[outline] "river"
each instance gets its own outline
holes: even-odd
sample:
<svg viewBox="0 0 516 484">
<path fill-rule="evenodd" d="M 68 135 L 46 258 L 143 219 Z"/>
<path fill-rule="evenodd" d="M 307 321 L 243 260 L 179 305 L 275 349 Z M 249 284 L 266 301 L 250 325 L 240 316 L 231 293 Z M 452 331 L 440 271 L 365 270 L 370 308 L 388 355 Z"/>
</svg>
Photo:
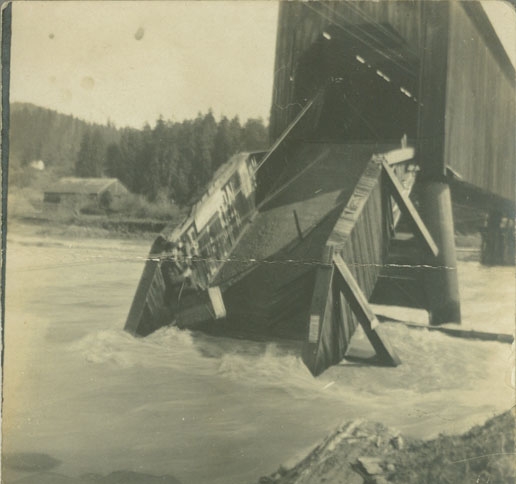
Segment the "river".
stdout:
<svg viewBox="0 0 516 484">
<path fill-rule="evenodd" d="M 245 484 L 275 470 L 279 464 L 315 442 L 344 420 L 360 417 L 383 422 L 413 436 L 432 437 L 442 432 L 459 433 L 514 405 L 514 395 L 511 383 L 511 344 L 461 339 L 391 323 L 382 324 L 403 363 L 396 369 L 346 363 L 331 369 L 314 379 L 302 363 L 295 346 L 237 341 L 165 328 L 144 339 L 135 339 L 122 330 L 150 243 L 116 240 L 44 238 L 10 233 L 7 244 L 7 293 L 5 337 L 3 452 L 34 452 L 47 454 L 62 462 L 55 471 L 72 477 L 91 472 L 103 474 L 122 469 L 175 476 L 184 484 Z M 514 332 L 514 268 L 484 268 L 474 261 L 463 261 L 459 270 L 465 324 L 488 331 Z M 25 474 L 13 473 L 13 482 Z"/>
</svg>

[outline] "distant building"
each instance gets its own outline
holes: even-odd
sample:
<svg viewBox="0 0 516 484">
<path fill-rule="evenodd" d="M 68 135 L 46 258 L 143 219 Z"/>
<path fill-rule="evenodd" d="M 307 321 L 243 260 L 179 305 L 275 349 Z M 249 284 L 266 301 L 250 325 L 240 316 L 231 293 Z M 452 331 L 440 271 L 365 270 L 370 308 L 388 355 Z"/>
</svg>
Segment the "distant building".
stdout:
<svg viewBox="0 0 516 484">
<path fill-rule="evenodd" d="M 90 178 L 64 177 L 44 190 L 44 202 L 48 203 L 63 204 L 96 202 L 100 205 L 109 206 L 113 200 L 122 195 L 129 193 L 126 187 L 116 178 Z"/>
<path fill-rule="evenodd" d="M 35 160 L 31 162 L 30 163 L 30 167 L 36 170 L 43 171 L 45 168 L 45 164 L 43 160 Z"/>
</svg>

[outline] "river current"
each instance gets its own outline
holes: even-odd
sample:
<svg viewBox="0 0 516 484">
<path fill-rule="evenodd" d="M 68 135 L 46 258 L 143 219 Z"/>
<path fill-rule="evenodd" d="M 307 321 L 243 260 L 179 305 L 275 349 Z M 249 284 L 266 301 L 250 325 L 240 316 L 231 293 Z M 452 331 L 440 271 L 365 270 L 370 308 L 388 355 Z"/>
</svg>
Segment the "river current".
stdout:
<svg viewBox="0 0 516 484">
<path fill-rule="evenodd" d="M 403 324 L 383 323 L 384 329 L 403 362 L 398 368 L 381 368 L 345 362 L 314 379 L 302 363 L 296 345 L 229 340 L 166 327 L 144 339 L 136 339 L 122 330 L 150 243 L 115 240 L 45 238 L 12 234 L 8 236 L 5 336 L 3 434 L 3 452 L 31 452 L 48 454 L 62 462 L 55 471 L 70 476 L 92 473 L 105 474 L 122 469 L 153 474 L 173 474 L 184 484 L 245 484 L 275 470 L 279 464 L 318 441 L 340 422 L 357 417 L 380 421 L 409 435 L 428 438 L 441 433 L 460 433 L 513 405 L 511 344 L 454 338 L 438 332 L 406 328 Z M 477 261 L 461 261 L 459 268 L 464 324 L 480 330 L 512 333 L 514 328 L 514 268 L 482 268 Z M 426 318 L 423 313 L 397 313 L 411 319 Z"/>
</svg>

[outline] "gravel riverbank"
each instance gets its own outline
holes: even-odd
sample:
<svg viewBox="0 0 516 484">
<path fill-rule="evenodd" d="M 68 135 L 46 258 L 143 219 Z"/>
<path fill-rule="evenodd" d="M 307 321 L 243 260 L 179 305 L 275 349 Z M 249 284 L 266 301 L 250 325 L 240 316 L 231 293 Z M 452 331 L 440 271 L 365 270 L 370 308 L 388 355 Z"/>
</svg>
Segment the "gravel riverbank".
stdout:
<svg viewBox="0 0 516 484">
<path fill-rule="evenodd" d="M 396 431 L 381 424 L 358 420 L 349 421 L 341 425 L 305 456 L 295 458 L 281 466 L 276 473 L 259 479 L 259 484 L 385 484 L 389 483 L 418 484 L 458 484 L 462 483 L 495 484 L 513 483 L 515 478 L 514 440 L 515 428 L 514 409 L 492 418 L 483 425 L 475 427 L 463 435 L 457 436 L 442 435 L 429 441 L 407 438 Z"/>
</svg>

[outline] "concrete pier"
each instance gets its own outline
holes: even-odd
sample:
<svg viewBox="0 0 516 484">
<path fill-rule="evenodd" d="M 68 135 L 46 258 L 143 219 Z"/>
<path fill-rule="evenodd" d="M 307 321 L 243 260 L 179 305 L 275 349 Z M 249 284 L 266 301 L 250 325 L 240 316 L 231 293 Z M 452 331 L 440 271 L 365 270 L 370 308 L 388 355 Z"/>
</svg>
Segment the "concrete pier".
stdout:
<svg viewBox="0 0 516 484">
<path fill-rule="evenodd" d="M 437 257 L 427 257 L 426 264 L 433 267 L 425 270 L 424 281 L 425 293 L 431 324 L 439 324 L 453 322 L 457 323 L 461 322 L 460 299 L 454 233 L 454 228 L 450 190 L 447 183 L 439 181 L 427 181 L 422 184 L 420 192 L 421 215 L 432 236 L 438 247 L 439 252 Z"/>
</svg>

